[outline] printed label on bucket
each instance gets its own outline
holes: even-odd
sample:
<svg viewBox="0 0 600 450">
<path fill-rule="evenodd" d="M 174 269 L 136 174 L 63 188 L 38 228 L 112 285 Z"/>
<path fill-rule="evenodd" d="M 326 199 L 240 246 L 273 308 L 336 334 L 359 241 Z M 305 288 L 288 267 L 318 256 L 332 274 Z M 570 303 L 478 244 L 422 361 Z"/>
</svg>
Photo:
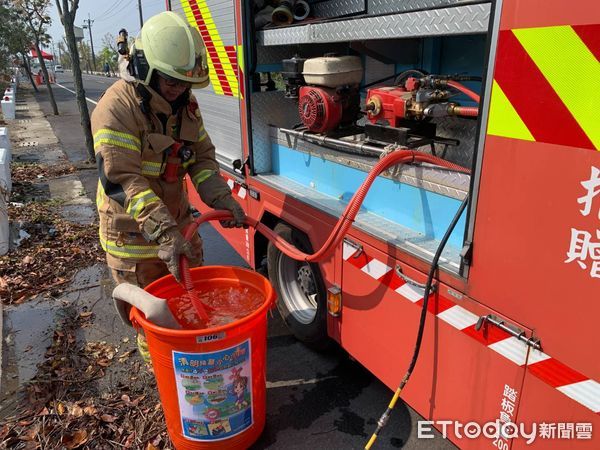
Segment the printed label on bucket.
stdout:
<svg viewBox="0 0 600 450">
<path fill-rule="evenodd" d="M 187 353 L 173 351 L 173 360 L 183 434 L 188 439 L 199 441 L 215 441 L 229 438 L 243 432 L 253 424 L 252 407 L 252 385 L 250 339 L 230 348 L 209 353 Z"/>
</svg>

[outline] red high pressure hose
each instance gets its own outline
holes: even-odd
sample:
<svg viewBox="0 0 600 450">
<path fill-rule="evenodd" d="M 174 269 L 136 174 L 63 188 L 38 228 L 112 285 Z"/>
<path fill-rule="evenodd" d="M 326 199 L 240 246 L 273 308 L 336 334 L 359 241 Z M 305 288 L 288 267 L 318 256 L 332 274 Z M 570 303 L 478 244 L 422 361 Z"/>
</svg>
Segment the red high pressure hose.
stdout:
<svg viewBox="0 0 600 450">
<path fill-rule="evenodd" d="M 447 85 L 456 89 L 463 93 L 469 97 L 473 100 L 478 103 L 480 103 L 480 97 L 479 95 L 462 84 L 458 82 L 450 80 L 447 80 Z"/>
<path fill-rule="evenodd" d="M 476 107 L 455 106 L 452 110 L 453 114 L 459 115 L 460 116 L 473 117 L 477 117 L 479 114 L 479 109 L 480 108 Z"/>
<path fill-rule="evenodd" d="M 406 163 L 423 162 L 432 164 L 465 173 L 470 173 L 468 169 L 431 155 L 411 150 L 398 150 L 389 154 L 379 161 L 371 170 L 362 184 L 351 199 L 327 240 L 319 250 L 312 254 L 307 254 L 299 250 L 265 225 L 250 217 L 246 217 L 245 224 L 254 228 L 272 242 L 278 249 L 291 258 L 302 261 L 313 262 L 323 259 L 329 255 L 331 251 L 339 245 L 353 222 L 374 180 L 383 172 L 393 166 Z M 187 292 L 191 294 L 192 302 L 202 320 L 207 321 L 208 317 L 205 306 L 194 293 L 193 285 L 187 259 L 183 254 L 180 258 L 180 271 L 183 284 Z M 200 224 L 210 220 L 225 220 L 233 218 L 229 211 L 221 210 L 216 210 L 201 215 L 184 229 L 184 238 L 190 241 Z"/>
</svg>

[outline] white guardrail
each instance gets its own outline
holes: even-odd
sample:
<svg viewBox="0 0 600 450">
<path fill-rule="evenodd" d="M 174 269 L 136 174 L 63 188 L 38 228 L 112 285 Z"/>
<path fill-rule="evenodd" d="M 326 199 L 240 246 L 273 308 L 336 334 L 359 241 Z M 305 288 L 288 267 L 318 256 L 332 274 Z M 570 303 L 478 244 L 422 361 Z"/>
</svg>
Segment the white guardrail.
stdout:
<svg viewBox="0 0 600 450">
<path fill-rule="evenodd" d="M 8 128 L 4 127 L 0 127 L 0 256 L 6 254 L 9 249 L 9 237 L 10 233 L 8 215 L 8 207 L 9 197 L 12 187 L 10 166 L 11 158 L 11 146 L 9 137 Z"/>
<path fill-rule="evenodd" d="M 12 189 L 11 173 L 10 166 L 12 157 L 11 146 L 9 135 L 9 131 L 7 127 L 0 127 L 0 255 L 5 255 L 9 250 L 10 232 L 8 216 L 8 208 L 9 196 Z M 15 119 L 15 103 L 18 86 L 18 73 L 16 70 L 10 85 L 6 90 L 2 99 L 2 111 L 5 119 Z"/>
</svg>

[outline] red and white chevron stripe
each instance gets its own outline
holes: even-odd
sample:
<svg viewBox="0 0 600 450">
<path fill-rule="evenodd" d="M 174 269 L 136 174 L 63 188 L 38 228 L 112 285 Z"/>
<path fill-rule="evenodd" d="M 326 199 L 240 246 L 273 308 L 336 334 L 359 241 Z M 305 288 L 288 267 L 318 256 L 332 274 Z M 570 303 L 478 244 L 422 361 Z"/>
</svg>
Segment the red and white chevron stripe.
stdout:
<svg viewBox="0 0 600 450">
<path fill-rule="evenodd" d="M 429 301 L 428 306 L 428 311 L 452 327 L 468 335 L 499 354 L 520 366 L 525 366 L 534 375 L 555 389 L 596 413 L 600 413 L 600 383 L 572 369 L 546 354 L 540 351 L 532 349 L 515 337 L 496 327 L 488 327 L 485 334 L 474 329 L 479 317 L 445 297 L 438 296 L 437 301 Z M 343 247 L 343 259 L 354 267 L 383 284 L 407 300 L 419 306 L 423 305 L 423 290 L 408 284 L 394 273 L 393 269 L 382 262 L 366 254 L 363 249 L 359 252 L 357 248 L 344 242 Z"/>
<path fill-rule="evenodd" d="M 227 178 L 227 183 L 231 190 L 233 194 L 238 196 L 239 198 L 244 199 L 246 198 L 247 194 L 247 189 L 245 188 L 240 184 L 239 183 L 235 183 L 233 179 L 231 179 Z"/>
</svg>

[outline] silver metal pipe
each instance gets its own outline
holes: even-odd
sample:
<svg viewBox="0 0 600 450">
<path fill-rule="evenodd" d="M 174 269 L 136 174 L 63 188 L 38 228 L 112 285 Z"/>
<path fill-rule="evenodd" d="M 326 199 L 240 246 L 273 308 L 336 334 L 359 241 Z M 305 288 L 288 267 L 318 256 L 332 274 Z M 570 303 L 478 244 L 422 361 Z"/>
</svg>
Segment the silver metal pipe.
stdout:
<svg viewBox="0 0 600 450">
<path fill-rule="evenodd" d="M 345 151 L 367 156 L 380 156 L 384 151 L 385 149 L 364 143 L 353 142 L 349 142 L 338 139 L 320 135 L 313 134 L 305 130 L 295 130 L 283 128 L 278 129 L 287 135 L 294 136 L 303 140 L 320 145 L 328 145 L 339 149 Z"/>
</svg>

